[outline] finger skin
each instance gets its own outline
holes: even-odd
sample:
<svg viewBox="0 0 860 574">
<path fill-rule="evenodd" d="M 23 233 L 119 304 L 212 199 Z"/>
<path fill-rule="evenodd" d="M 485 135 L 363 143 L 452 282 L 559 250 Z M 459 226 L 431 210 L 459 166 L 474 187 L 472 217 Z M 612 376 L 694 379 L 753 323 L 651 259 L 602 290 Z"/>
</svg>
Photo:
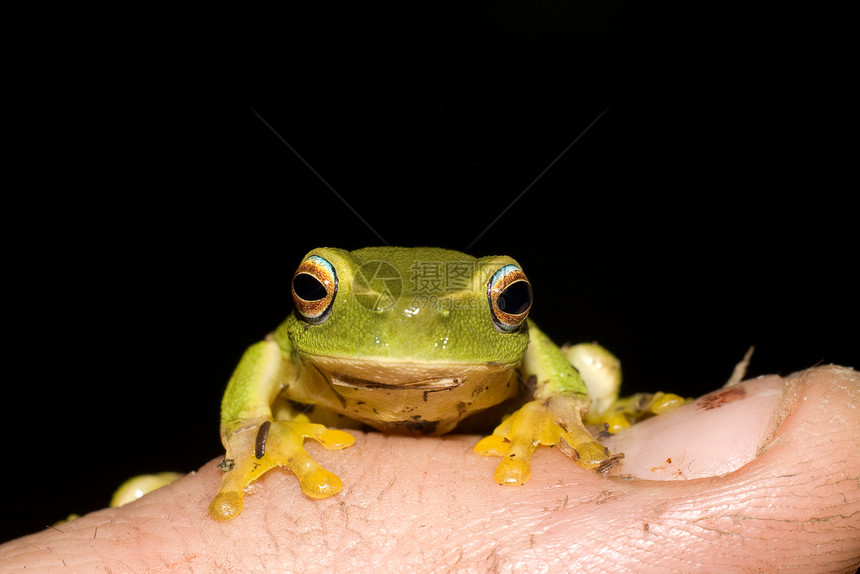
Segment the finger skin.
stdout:
<svg viewBox="0 0 860 574">
<path fill-rule="evenodd" d="M 784 379 L 771 425 L 752 459 L 728 473 L 695 479 L 653 480 L 601 476 L 578 467 L 556 449 L 539 449 L 534 456 L 532 480 L 525 486 L 501 487 L 491 481 L 496 460 L 471 453 L 477 437 L 413 438 L 358 433 L 354 447 L 335 453 L 309 444 L 311 455 L 342 478 L 346 488 L 341 494 L 318 502 L 303 497 L 294 476 L 275 470 L 260 478 L 240 517 L 223 524 L 207 518 L 207 507 L 219 481 L 215 460 L 197 472 L 124 508 L 101 510 L 70 523 L 0 545 L 0 572 L 107 571 L 341 571 L 470 571 L 753 572 L 853 572 L 860 564 L 860 458 L 856 454 L 860 437 L 860 374 L 849 369 L 821 366 Z M 747 400 L 742 398 L 719 406 L 727 413 Z"/>
</svg>

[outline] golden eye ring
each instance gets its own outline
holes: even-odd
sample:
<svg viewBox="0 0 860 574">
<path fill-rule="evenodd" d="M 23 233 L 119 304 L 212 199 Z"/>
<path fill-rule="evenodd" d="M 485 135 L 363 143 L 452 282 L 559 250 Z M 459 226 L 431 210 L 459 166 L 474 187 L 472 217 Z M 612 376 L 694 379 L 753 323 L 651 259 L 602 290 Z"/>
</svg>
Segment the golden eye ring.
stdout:
<svg viewBox="0 0 860 574">
<path fill-rule="evenodd" d="M 310 324 L 317 324 L 324 322 L 330 314 L 337 290 L 338 283 L 337 274 L 330 262 L 319 256 L 311 255 L 300 264 L 293 277 L 291 284 L 291 291 L 297 313 Z"/>
<path fill-rule="evenodd" d="M 514 265 L 505 265 L 494 273 L 487 286 L 487 294 L 494 323 L 497 329 L 503 332 L 512 332 L 520 328 L 525 321 L 533 303 L 533 291 L 529 281 L 521 269 Z"/>
</svg>

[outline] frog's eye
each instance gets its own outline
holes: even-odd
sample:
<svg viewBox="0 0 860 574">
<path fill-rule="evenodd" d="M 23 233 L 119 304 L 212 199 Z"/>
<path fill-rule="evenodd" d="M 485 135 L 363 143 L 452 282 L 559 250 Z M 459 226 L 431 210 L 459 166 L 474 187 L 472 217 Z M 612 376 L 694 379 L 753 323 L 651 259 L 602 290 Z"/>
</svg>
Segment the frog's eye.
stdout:
<svg viewBox="0 0 860 574">
<path fill-rule="evenodd" d="M 529 281 L 521 269 L 514 265 L 506 265 L 499 269 L 489 281 L 487 291 L 490 307 L 495 325 L 500 331 L 509 332 L 518 329 L 525 321 L 533 301 L 533 292 Z"/>
<path fill-rule="evenodd" d="M 293 277 L 291 290 L 297 312 L 308 322 L 314 324 L 321 323 L 327 319 L 330 313 L 337 289 L 338 282 L 336 273 L 332 265 L 325 259 L 313 254 L 300 264 Z"/>
</svg>

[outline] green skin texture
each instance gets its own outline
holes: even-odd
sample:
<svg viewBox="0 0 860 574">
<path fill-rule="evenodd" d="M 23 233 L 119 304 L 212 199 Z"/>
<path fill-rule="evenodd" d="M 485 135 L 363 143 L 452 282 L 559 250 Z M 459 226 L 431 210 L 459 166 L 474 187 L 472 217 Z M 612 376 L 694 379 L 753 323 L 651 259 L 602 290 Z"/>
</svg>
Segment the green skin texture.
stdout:
<svg viewBox="0 0 860 574">
<path fill-rule="evenodd" d="M 583 468 L 598 468 L 611 458 L 605 448 L 593 439 L 580 421 L 589 404 L 587 389 L 580 375 L 558 347 L 522 314 L 507 318 L 491 307 L 489 293 L 503 289 L 498 277 L 525 280 L 516 261 L 506 256 L 476 258 L 454 251 L 435 248 L 374 247 L 350 252 L 332 248 L 313 249 L 302 261 L 317 273 L 321 257 L 336 273 L 336 287 L 329 313 L 309 320 L 296 310 L 266 339 L 248 348 L 235 371 L 222 401 L 221 428 L 226 455 L 221 486 L 209 509 L 214 519 L 230 520 L 242 511 L 245 487 L 274 466 L 289 468 L 296 475 L 306 496 L 317 498 L 329 497 L 343 488 L 339 478 L 317 464 L 301 445 L 309 437 L 331 450 L 351 446 L 352 436 L 335 428 L 361 428 L 362 423 L 386 432 L 439 435 L 452 431 L 465 417 L 521 397 L 520 381 L 527 381 L 532 398 L 475 447 L 479 454 L 503 457 L 493 477 L 500 484 L 523 484 L 528 480 L 530 455 L 539 444 L 557 445 Z M 427 290 L 437 268 L 449 283 Z"/>
<path fill-rule="evenodd" d="M 227 433 L 247 420 L 266 415 L 290 375 L 298 376 L 300 357 L 311 359 L 317 356 L 337 359 L 346 364 L 396 360 L 426 366 L 499 364 L 509 371 L 520 369 L 524 380 L 536 375 L 535 399 L 568 392 L 587 398 L 587 390 L 579 374 L 554 343 L 531 322 L 519 330 L 503 333 L 493 324 L 486 286 L 495 271 L 508 264 L 519 266 L 512 258 L 504 256 L 477 258 L 454 251 L 435 248 L 372 247 L 350 252 L 332 248 L 316 249 L 307 254 L 322 256 L 337 270 L 338 287 L 330 318 L 318 325 L 310 325 L 294 312 L 276 330 L 273 337 L 283 355 L 275 358 L 267 342 L 258 343 L 247 351 L 230 382 L 222 403 L 222 423 Z M 459 304 L 415 306 L 417 302 L 426 301 L 425 291 L 414 291 L 413 269 L 415 262 L 467 263 L 475 271 L 470 289 L 444 294 Z M 392 307 L 381 312 L 368 308 L 352 296 L 353 278 L 360 265 L 375 261 L 383 261 L 394 267 L 402 279 L 403 292 Z M 272 370 L 271 361 L 282 360 L 277 376 L 266 376 Z"/>
</svg>

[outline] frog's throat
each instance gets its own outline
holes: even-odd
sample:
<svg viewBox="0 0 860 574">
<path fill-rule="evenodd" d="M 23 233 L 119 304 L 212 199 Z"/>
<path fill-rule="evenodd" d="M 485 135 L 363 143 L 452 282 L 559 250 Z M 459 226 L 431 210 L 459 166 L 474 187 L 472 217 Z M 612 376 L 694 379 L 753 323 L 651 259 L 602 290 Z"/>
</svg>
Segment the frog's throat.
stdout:
<svg viewBox="0 0 860 574">
<path fill-rule="evenodd" d="M 288 394 L 291 399 L 307 404 L 322 406 L 387 432 L 417 432 L 423 434 L 443 434 L 453 429 L 459 421 L 469 415 L 500 403 L 515 395 L 517 390 L 517 377 L 513 366 L 500 364 L 418 363 L 399 361 L 322 361 L 306 359 L 302 363 L 302 374 L 289 386 Z"/>
</svg>

